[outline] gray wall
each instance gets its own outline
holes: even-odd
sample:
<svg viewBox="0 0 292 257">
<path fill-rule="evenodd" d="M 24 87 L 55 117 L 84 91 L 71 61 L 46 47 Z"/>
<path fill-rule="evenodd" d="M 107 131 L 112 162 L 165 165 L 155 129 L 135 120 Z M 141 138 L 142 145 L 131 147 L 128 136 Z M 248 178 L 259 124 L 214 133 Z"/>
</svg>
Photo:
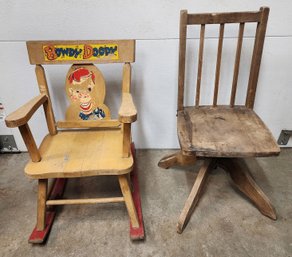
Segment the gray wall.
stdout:
<svg viewBox="0 0 292 257">
<path fill-rule="evenodd" d="M 4 104 L 6 113 L 9 113 L 39 93 L 33 67 L 28 63 L 25 40 L 82 39 L 136 39 L 136 62 L 133 66 L 133 90 L 134 98 L 140 116 L 133 129 L 133 135 L 137 148 L 178 148 L 176 132 L 176 110 L 179 11 L 186 8 L 190 12 L 210 12 L 256 10 L 261 6 L 267 6 L 271 8 L 255 107 L 256 111 L 277 138 L 282 129 L 292 129 L 292 100 L 292 79 L 291 75 L 292 59 L 292 2 L 287 0 L 279 1 L 274 0 L 266 1 L 236 0 L 206 1 L 155 1 L 151 0 L 135 1 L 126 0 L 120 1 L 61 0 L 43 1 L 36 0 L 24 1 L 8 1 L 0 0 L 0 73 L 1 77 L 0 88 L 0 99 Z M 234 56 L 227 52 L 235 52 L 237 32 L 237 27 L 231 26 L 226 29 L 223 53 L 227 53 L 222 60 L 222 72 L 220 80 L 219 103 L 227 103 L 232 78 L 227 69 L 233 66 Z M 70 66 L 46 66 L 57 119 L 61 119 L 67 105 L 64 95 L 65 76 Z M 214 66 L 216 60 L 214 54 L 218 42 L 213 38 L 218 32 L 217 28 L 211 27 L 207 29 L 206 51 L 211 50 L 205 57 L 206 62 L 203 68 L 203 102 L 208 103 L 212 96 L 214 74 L 209 72 Z M 118 65 L 99 65 L 104 74 L 109 92 L 106 101 L 111 104 L 114 115 L 119 107 L 119 90 L 121 86 L 122 67 Z M 248 57 L 250 53 L 247 48 L 254 42 L 249 38 L 254 29 L 253 25 L 246 27 L 243 51 L 247 57 L 242 59 L 239 81 L 239 91 L 237 103 L 243 103 L 249 65 Z M 47 131 L 45 121 L 40 109 L 30 123 L 38 144 Z M 187 35 L 192 39 L 189 44 L 188 71 L 195 70 L 194 50 L 190 46 L 198 47 L 198 30 L 192 28 Z M 0 123 L 0 134 L 14 134 L 20 149 L 26 149 L 16 129 L 7 129 L 2 121 Z M 186 100 L 191 104 L 194 98 L 193 91 L 195 83 L 195 75 L 187 77 L 186 81 L 190 88 Z"/>
</svg>

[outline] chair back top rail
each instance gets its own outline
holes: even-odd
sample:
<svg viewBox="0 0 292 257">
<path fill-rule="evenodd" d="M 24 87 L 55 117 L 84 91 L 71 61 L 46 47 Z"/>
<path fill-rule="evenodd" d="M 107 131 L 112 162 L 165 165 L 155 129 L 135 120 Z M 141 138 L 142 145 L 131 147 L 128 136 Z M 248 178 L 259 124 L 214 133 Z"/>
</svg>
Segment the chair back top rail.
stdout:
<svg viewBox="0 0 292 257">
<path fill-rule="evenodd" d="M 261 12 L 259 11 L 255 11 L 257 12 L 238 12 L 220 13 L 216 13 L 188 14 L 187 23 L 189 25 L 211 24 L 233 23 L 238 23 L 255 22 L 259 22 L 261 17 Z"/>
<path fill-rule="evenodd" d="M 178 97 L 178 110 L 182 110 L 184 107 L 184 94 L 185 72 L 186 50 L 187 28 L 188 25 L 201 25 L 198 60 L 197 79 L 195 103 L 196 107 L 200 105 L 200 96 L 202 75 L 203 59 L 204 46 L 205 30 L 206 24 L 217 24 L 221 26 L 219 28 L 217 57 L 215 73 L 214 89 L 213 102 L 213 106 L 217 106 L 220 76 L 220 70 L 223 44 L 225 23 L 237 23 L 239 26 L 238 38 L 234 64 L 233 69 L 233 77 L 230 96 L 230 106 L 233 107 L 235 103 L 239 70 L 242 45 L 245 23 L 250 22 L 255 22 L 257 25 L 253 50 L 247 90 L 245 107 L 253 109 L 257 84 L 265 35 L 269 11 L 269 7 L 261 7 L 259 11 L 255 12 L 240 12 L 220 13 L 188 14 L 186 10 L 181 10 L 180 21 L 180 32 L 179 55 Z"/>
<path fill-rule="evenodd" d="M 28 41 L 27 46 L 29 58 L 31 64 L 77 64 L 100 63 L 131 63 L 135 61 L 135 40 L 69 40 L 65 41 Z"/>
</svg>

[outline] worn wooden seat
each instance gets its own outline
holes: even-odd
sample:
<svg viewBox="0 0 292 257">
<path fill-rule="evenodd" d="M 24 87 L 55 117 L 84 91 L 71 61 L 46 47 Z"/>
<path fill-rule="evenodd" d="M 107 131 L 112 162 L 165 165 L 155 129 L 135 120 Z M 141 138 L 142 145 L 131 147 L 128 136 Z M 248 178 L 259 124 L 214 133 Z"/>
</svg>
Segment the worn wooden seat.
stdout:
<svg viewBox="0 0 292 257">
<path fill-rule="evenodd" d="M 130 220 L 130 233 L 131 239 L 144 239 L 144 232 L 137 174 L 134 168 L 134 149 L 131 137 L 131 124 L 137 120 L 137 111 L 131 95 L 131 63 L 135 61 L 135 40 L 116 40 L 114 41 L 31 41 L 27 42 L 30 63 L 36 65 L 36 73 L 40 94 L 14 112 L 7 116 L 5 121 L 8 127 L 18 127 L 29 152 L 31 159 L 25 168 L 25 173 L 30 177 L 38 180 L 38 195 L 37 224 L 29 239 L 30 243 L 43 243 L 48 235 L 56 213 L 55 205 L 75 204 L 110 203 L 125 202 Z M 67 178 L 77 178 L 101 175 L 117 176 L 121 190 L 121 197 L 79 199 L 61 199 Z M 68 102 L 64 120 L 55 121 L 54 114 L 43 64 L 71 64 L 65 79 L 65 90 Z M 112 119 L 110 109 L 105 103 L 106 85 L 102 72 L 94 64 L 106 64 L 115 63 L 123 63 L 121 94 L 121 102 L 117 119 Z M 28 122 L 35 112 L 35 111 L 43 105 L 49 133 L 38 148 L 29 127 Z M 55 179 L 52 187 L 48 191 L 48 179 Z"/>
<path fill-rule="evenodd" d="M 207 157 L 252 157 L 271 156 L 279 153 L 279 149 L 270 131 L 254 111 L 241 106 L 234 107 L 234 108 L 222 106 L 212 107 L 214 106 L 202 106 L 198 107 L 185 107 L 184 110 L 178 112 L 178 136 L 181 147 L 184 152 L 196 152 L 196 156 Z"/>
<path fill-rule="evenodd" d="M 204 162 L 197 176 L 196 180 L 179 218 L 177 229 L 178 233 L 182 233 L 200 197 L 200 192 L 205 184 L 208 173 L 213 167 L 220 166 L 228 171 L 236 186 L 257 206 L 261 213 L 276 220 L 276 212 L 268 199 L 252 178 L 247 170 L 247 166 L 242 165 L 239 158 L 250 157 L 266 157 L 280 154 L 280 150 L 271 133 L 257 114 L 253 110 L 262 54 L 269 11 L 268 7 L 263 7 L 259 11 L 253 12 L 213 13 L 190 14 L 185 10 L 181 11 L 180 26 L 179 64 L 177 118 L 177 128 L 181 151 L 161 159 L 158 165 L 163 168 L 168 168 L 174 165 L 190 165 L 195 163 L 197 158 L 203 158 Z M 238 37 L 234 65 L 228 65 L 232 68 L 233 76 L 231 87 L 230 101 L 224 105 L 218 105 L 218 98 L 223 42 L 225 28 L 231 23 L 238 23 Z M 218 26 L 219 32 L 214 84 L 213 103 L 201 105 L 201 86 L 204 57 L 205 29 L 208 25 Z M 185 68 L 187 49 L 186 45 L 187 37 L 187 30 L 193 25 L 200 25 L 199 50 L 197 62 L 196 90 L 194 100 L 194 106 L 186 106 L 185 101 L 186 96 L 185 89 L 185 71 L 190 69 Z M 245 105 L 236 105 L 237 84 L 240 69 L 241 51 L 243 43 L 245 23 L 256 23 L 256 31 L 246 95 Z"/>
<path fill-rule="evenodd" d="M 129 173 L 133 167 L 133 159 L 132 154 L 127 158 L 122 158 L 120 154 L 123 136 L 120 129 L 106 130 L 102 129 L 97 131 L 77 131 L 79 132 L 69 131 L 60 132 L 55 136 L 47 135 L 40 146 L 39 150 L 42 157 L 41 162 L 34 162 L 30 161 L 25 168 L 25 174 L 31 177 L 39 179 L 46 178 L 59 178 L 80 177 L 104 175 L 120 175 Z"/>
</svg>

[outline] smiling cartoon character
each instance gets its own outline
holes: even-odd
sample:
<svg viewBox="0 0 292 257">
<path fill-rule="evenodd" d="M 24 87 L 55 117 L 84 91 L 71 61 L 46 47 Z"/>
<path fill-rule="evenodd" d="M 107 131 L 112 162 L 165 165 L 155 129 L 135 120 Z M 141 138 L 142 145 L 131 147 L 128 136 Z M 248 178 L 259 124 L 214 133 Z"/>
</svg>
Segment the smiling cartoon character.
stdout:
<svg viewBox="0 0 292 257">
<path fill-rule="evenodd" d="M 66 120 L 74 120 L 78 119 L 87 120 L 110 119 L 110 113 L 108 107 L 104 105 L 105 91 L 105 83 L 102 75 L 100 71 L 93 65 L 82 65 L 84 66 L 73 65 L 69 71 L 67 75 L 66 84 L 66 92 L 68 97 L 70 101 L 70 105 L 67 110 L 66 115 Z"/>
</svg>

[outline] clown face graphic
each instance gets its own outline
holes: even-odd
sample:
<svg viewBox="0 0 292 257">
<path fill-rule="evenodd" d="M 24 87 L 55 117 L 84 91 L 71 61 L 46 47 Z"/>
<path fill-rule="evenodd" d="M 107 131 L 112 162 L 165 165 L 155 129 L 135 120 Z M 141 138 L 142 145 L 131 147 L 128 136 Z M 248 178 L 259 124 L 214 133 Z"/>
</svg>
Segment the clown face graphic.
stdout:
<svg viewBox="0 0 292 257">
<path fill-rule="evenodd" d="M 76 68 L 70 73 L 67 79 L 66 88 L 67 94 L 73 107 L 69 108 L 67 111 L 66 117 L 70 116 L 71 120 L 72 116 L 68 111 L 72 112 L 73 109 L 78 109 L 78 115 L 79 119 L 86 120 L 92 120 L 103 119 L 107 117 L 106 112 L 109 112 L 108 108 L 103 104 L 104 96 L 105 92 L 104 81 L 98 85 L 96 85 L 96 76 L 93 68 L 98 69 L 92 65 L 89 70 L 87 67 L 80 67 Z M 102 79 L 104 78 L 100 75 Z"/>
</svg>

